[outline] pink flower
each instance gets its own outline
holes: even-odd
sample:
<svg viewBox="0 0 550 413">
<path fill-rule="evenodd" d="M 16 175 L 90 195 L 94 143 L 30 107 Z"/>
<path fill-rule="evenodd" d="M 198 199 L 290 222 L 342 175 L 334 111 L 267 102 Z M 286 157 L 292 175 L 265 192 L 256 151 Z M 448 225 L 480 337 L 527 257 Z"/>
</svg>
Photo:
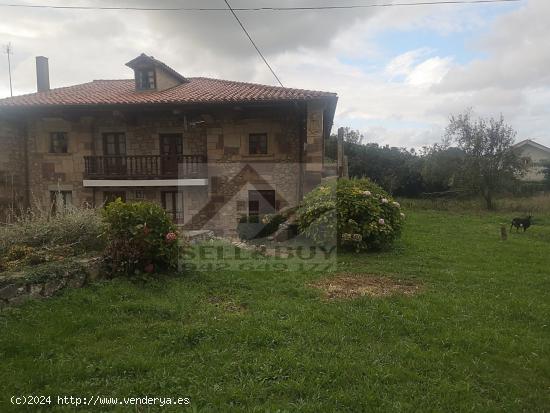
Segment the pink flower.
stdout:
<svg viewBox="0 0 550 413">
<path fill-rule="evenodd" d="M 381 201 L 384 205 L 385 204 L 389 203 L 388 199 L 384 198 L 382 198 Z"/>
<path fill-rule="evenodd" d="M 378 221 L 379 224 L 381 225 L 385 225 L 385 220 L 382 218 L 381 217 Z"/>
<path fill-rule="evenodd" d="M 175 241 L 177 238 L 177 234 L 173 232 L 170 232 L 166 234 L 166 241 L 171 242 Z"/>
<path fill-rule="evenodd" d="M 364 196 L 368 197 L 372 195 L 373 194 L 369 191 L 364 191 L 363 194 Z"/>
<path fill-rule="evenodd" d="M 397 207 L 398 208 L 400 208 L 400 204 L 397 202 L 393 202 L 393 205 Z"/>
</svg>

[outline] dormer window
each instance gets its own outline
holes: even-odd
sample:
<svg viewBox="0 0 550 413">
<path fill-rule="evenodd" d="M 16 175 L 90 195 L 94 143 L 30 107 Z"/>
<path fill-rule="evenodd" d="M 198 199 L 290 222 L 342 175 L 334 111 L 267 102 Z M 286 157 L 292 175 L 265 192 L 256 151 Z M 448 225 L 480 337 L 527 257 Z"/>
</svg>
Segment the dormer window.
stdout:
<svg viewBox="0 0 550 413">
<path fill-rule="evenodd" d="M 136 91 L 144 91 L 153 90 L 160 92 L 183 84 L 189 82 L 186 78 L 162 62 L 155 59 L 153 57 L 142 54 L 126 64 L 129 67 L 134 70 L 135 86 Z"/>
<path fill-rule="evenodd" d="M 145 69 L 147 70 L 136 70 L 136 86 L 138 90 L 149 90 L 156 89 L 155 72 L 152 68 L 151 70 Z"/>
</svg>

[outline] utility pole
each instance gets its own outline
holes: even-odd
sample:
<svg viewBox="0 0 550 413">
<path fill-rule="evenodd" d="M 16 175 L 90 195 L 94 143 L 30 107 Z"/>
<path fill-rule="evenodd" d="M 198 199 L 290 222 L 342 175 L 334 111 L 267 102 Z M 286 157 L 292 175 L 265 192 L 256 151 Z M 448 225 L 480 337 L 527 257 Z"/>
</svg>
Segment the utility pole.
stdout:
<svg viewBox="0 0 550 413">
<path fill-rule="evenodd" d="M 12 78 L 11 75 L 11 61 L 10 56 L 12 53 L 11 43 L 8 43 L 5 47 L 5 53 L 7 54 L 8 62 L 9 83 L 10 85 L 10 94 L 13 98 Z"/>
</svg>

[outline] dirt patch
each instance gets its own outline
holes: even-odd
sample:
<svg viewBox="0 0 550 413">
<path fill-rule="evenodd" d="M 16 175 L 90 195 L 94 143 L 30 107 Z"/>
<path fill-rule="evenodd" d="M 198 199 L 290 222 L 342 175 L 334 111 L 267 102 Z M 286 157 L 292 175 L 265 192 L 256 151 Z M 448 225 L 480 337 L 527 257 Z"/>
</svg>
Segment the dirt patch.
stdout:
<svg viewBox="0 0 550 413">
<path fill-rule="evenodd" d="M 351 299 L 364 296 L 379 297 L 386 297 L 394 295 L 402 295 L 411 296 L 417 294 L 421 289 L 419 285 L 411 281 L 402 280 L 389 277 L 367 274 L 340 273 L 328 278 L 322 279 L 309 285 L 312 287 L 322 290 L 326 299 Z"/>
<path fill-rule="evenodd" d="M 223 297 L 215 296 L 211 296 L 206 300 L 211 304 L 227 313 L 243 313 L 247 311 L 247 305 L 242 303 L 236 303 L 229 299 Z"/>
</svg>

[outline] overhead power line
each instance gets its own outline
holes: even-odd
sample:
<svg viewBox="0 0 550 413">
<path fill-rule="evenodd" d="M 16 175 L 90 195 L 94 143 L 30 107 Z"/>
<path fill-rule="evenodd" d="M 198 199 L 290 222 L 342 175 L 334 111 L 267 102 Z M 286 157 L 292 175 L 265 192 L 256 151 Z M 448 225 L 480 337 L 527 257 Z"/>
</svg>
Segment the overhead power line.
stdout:
<svg viewBox="0 0 550 413">
<path fill-rule="evenodd" d="M 322 6 L 282 7 L 246 7 L 232 8 L 231 11 L 241 11 L 245 12 L 262 11 L 287 11 L 330 10 L 359 9 L 374 8 L 395 7 L 418 6 L 449 5 L 472 4 L 506 3 L 519 2 L 525 0 L 443 0 L 441 1 L 403 2 L 391 3 L 365 4 Z M 60 5 L 26 4 L 0 3 L 0 7 L 24 8 L 47 9 L 84 10 L 101 10 L 105 11 L 112 10 L 135 11 L 172 11 L 176 12 L 189 11 L 227 11 L 227 8 L 211 7 L 212 8 L 200 7 L 134 7 L 130 6 L 126 7 L 122 6 L 68 6 Z"/>
<path fill-rule="evenodd" d="M 224 0 L 228 8 L 246 35 L 257 52 L 271 72 L 281 87 L 284 87 L 281 81 L 258 47 L 247 30 L 246 29 L 241 21 L 238 17 L 234 10 L 230 5 L 228 0 Z"/>
</svg>

